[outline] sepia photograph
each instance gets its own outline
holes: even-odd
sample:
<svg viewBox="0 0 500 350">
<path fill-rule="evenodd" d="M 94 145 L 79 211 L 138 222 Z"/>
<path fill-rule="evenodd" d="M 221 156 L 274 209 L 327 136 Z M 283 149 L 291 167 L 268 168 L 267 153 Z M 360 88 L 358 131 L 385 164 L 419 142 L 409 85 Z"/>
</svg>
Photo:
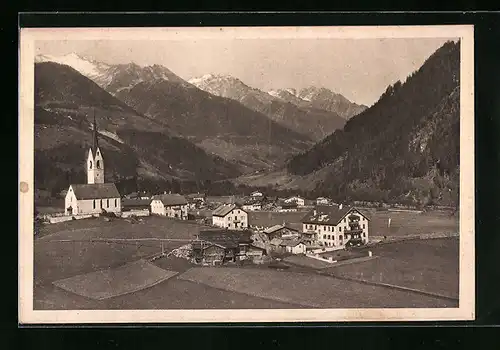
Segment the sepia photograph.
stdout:
<svg viewBox="0 0 500 350">
<path fill-rule="evenodd" d="M 474 320 L 474 105 L 473 26 L 310 27 L 36 28 L 20 29 L 19 82 L 19 319 L 21 323 L 280 322 Z"/>
</svg>

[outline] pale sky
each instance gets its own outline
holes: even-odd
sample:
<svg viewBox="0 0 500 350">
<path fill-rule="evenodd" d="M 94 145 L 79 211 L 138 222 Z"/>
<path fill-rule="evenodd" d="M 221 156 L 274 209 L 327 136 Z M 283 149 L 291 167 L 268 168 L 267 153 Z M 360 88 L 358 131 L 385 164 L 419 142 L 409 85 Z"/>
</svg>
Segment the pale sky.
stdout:
<svg viewBox="0 0 500 350">
<path fill-rule="evenodd" d="M 134 62 L 142 66 L 156 64 L 163 65 L 185 80 L 210 73 L 230 75 L 238 78 L 248 85 L 266 91 L 271 89 L 288 88 L 300 89 L 308 86 L 324 87 L 341 94 L 353 102 L 370 106 L 376 101 L 389 85 L 399 80 L 404 81 L 408 75 L 419 68 L 429 56 L 447 40 L 443 38 L 389 39 L 237 39 L 172 40 L 128 41 L 119 40 L 97 41 L 37 41 L 36 54 L 63 55 L 74 52 L 110 64 Z"/>
</svg>

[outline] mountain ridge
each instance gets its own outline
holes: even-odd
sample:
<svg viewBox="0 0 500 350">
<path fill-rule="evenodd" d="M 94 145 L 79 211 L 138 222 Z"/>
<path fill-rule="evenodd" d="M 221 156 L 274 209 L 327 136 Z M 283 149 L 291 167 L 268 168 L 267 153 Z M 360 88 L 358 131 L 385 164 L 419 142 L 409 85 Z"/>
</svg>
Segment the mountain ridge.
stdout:
<svg viewBox="0 0 500 350">
<path fill-rule="evenodd" d="M 236 166 L 225 161 L 221 158 L 207 153 L 187 140 L 179 137 L 167 127 L 146 116 L 139 113 L 101 88 L 96 83 L 69 66 L 51 62 L 35 63 L 35 180 L 37 188 L 60 189 L 72 182 L 80 183 L 85 181 L 85 154 L 92 141 L 90 124 L 95 112 L 98 121 L 101 142 L 106 159 L 106 176 L 111 181 L 118 181 L 131 178 L 150 179 L 203 179 L 217 180 L 233 177 L 241 174 Z"/>
<path fill-rule="evenodd" d="M 188 87 L 176 83 L 158 79 L 137 84 L 131 90 L 118 93 L 117 97 L 136 110 L 168 126 L 177 133 L 187 138 L 207 151 L 217 154 L 223 158 L 239 164 L 247 171 L 273 167 L 284 162 L 286 157 L 306 149 L 313 143 L 311 139 L 282 126 L 260 113 L 246 107 L 234 100 L 213 95 L 194 86 Z"/>
<path fill-rule="evenodd" d="M 328 135 L 332 131 L 342 127 L 346 121 L 334 112 L 324 110 L 308 105 L 300 106 L 258 89 L 249 86 L 237 78 L 229 75 L 213 74 L 206 74 L 204 76 L 190 79 L 188 82 L 202 90 L 218 96 L 232 99 L 257 112 L 264 114 L 274 121 L 294 131 L 305 134 L 317 141 Z"/>
</svg>

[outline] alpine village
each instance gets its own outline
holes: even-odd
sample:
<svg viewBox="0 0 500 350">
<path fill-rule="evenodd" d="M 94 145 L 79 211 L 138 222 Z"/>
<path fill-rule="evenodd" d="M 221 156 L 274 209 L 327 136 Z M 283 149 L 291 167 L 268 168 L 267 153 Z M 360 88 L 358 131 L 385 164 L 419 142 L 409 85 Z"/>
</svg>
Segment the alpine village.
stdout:
<svg viewBox="0 0 500 350">
<path fill-rule="evenodd" d="M 359 105 L 325 88 L 275 90 L 266 92 L 251 88 L 237 78 L 212 74 L 186 81 L 163 66 L 111 65 L 75 54 L 61 56 L 37 55 L 35 66 L 35 308 L 178 308 L 371 307 L 452 307 L 458 304 L 459 69 L 460 43 L 449 41 L 428 57 L 419 69 L 389 87 L 371 107 Z M 92 75 L 82 67 L 93 66 Z"/>
</svg>

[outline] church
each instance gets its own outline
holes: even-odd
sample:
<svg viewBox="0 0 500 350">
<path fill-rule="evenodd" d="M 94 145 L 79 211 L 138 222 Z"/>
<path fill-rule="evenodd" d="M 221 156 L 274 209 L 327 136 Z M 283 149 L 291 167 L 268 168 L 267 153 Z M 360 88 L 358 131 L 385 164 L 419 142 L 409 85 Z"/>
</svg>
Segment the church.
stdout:
<svg viewBox="0 0 500 350">
<path fill-rule="evenodd" d="M 106 212 L 112 212 L 117 213 L 121 212 L 121 197 L 114 183 L 105 183 L 104 175 L 104 162 L 102 153 L 98 145 L 98 136 L 96 120 L 94 114 L 93 129 L 93 142 L 92 146 L 89 150 L 86 162 L 87 180 L 87 184 L 72 184 L 70 185 L 65 198 L 65 215 L 72 215 L 99 214 Z"/>
</svg>

